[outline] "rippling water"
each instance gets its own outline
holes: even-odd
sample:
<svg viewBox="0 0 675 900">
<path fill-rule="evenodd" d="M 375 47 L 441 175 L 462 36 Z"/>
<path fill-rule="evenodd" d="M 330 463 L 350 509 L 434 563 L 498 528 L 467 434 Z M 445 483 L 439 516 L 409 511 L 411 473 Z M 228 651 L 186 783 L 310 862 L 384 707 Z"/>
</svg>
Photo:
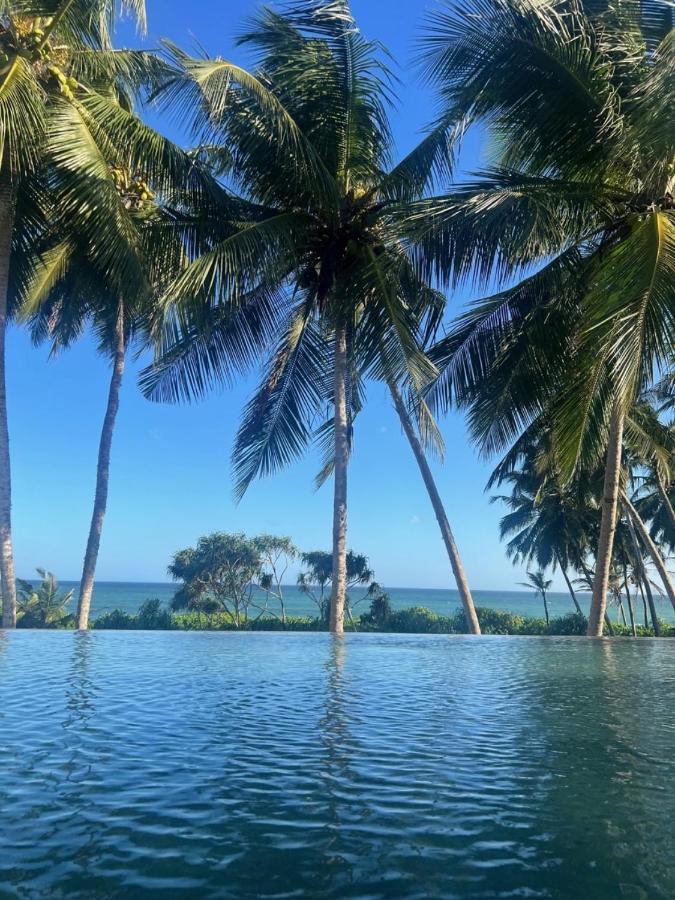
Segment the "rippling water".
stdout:
<svg viewBox="0 0 675 900">
<path fill-rule="evenodd" d="M 328 635 L 278 634 L 0 632 L 0 897 L 276 897 L 611 898 L 671 898 L 675 893 L 675 670 L 675 642 L 662 641 L 354 635 L 335 643 Z"/>
</svg>

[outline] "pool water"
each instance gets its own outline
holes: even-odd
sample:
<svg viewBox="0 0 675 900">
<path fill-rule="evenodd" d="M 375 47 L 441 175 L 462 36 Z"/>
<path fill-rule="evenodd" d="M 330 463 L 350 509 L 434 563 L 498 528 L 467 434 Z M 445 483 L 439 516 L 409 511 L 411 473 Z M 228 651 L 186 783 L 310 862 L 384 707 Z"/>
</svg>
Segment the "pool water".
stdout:
<svg viewBox="0 0 675 900">
<path fill-rule="evenodd" d="M 345 898 L 669 898 L 675 895 L 675 642 L 664 640 L 589 640 L 582 638 L 479 638 L 355 634 L 340 641 L 323 634 L 93 632 L 89 634 L 25 631 L 0 635 L 0 897 Z"/>
</svg>

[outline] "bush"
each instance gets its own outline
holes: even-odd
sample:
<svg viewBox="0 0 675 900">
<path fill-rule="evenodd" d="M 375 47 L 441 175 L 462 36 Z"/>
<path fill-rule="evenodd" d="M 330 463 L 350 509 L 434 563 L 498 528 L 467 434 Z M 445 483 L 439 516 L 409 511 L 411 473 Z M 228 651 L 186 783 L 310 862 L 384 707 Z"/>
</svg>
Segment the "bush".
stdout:
<svg viewBox="0 0 675 900">
<path fill-rule="evenodd" d="M 447 617 L 441 616 L 423 607 L 414 607 L 408 609 L 393 611 L 386 623 L 384 630 L 391 632 L 414 633 L 446 633 L 451 631 L 452 620 Z"/>
<path fill-rule="evenodd" d="M 380 591 L 371 600 L 369 612 L 361 617 L 361 624 L 366 625 L 374 625 L 380 627 L 386 626 L 390 621 L 393 611 L 390 598 L 387 593 Z"/>
<path fill-rule="evenodd" d="M 550 625 L 545 633 L 553 635 L 577 635 L 581 636 L 586 634 L 588 623 L 586 617 L 576 612 L 561 617 L 552 619 Z"/>
<path fill-rule="evenodd" d="M 327 631 L 327 623 L 317 618 L 289 616 L 284 624 L 279 618 L 267 616 L 246 621 L 238 629 L 230 614 L 222 611 L 211 613 L 195 610 L 179 613 L 172 613 L 162 607 L 159 599 L 146 600 L 135 617 L 121 610 L 115 610 L 100 617 L 93 622 L 93 628 L 122 630 L 139 629 L 197 631 L 279 631 L 314 632 Z M 458 610 L 451 616 L 441 616 L 424 607 L 417 607 L 401 610 L 390 610 L 385 616 L 386 608 L 384 604 L 373 610 L 374 600 L 370 612 L 355 620 L 356 629 L 360 632 L 414 633 L 423 634 L 466 634 L 466 626 L 463 610 Z M 484 608 L 476 608 L 483 635 L 585 635 L 587 623 L 585 617 L 575 613 L 552 619 L 548 625 L 543 618 L 525 617 L 503 610 Z M 660 621 L 662 636 L 675 637 L 675 626 Z M 630 636 L 631 630 L 625 626 L 611 623 L 616 636 Z M 653 636 L 653 629 L 637 626 L 637 636 Z M 345 631 L 353 631 L 351 623 L 345 622 Z"/>
<path fill-rule="evenodd" d="M 136 617 L 122 610 L 116 609 L 97 618 L 92 622 L 92 628 L 97 629 L 124 630 L 128 630 L 137 628 L 136 621 Z"/>
<path fill-rule="evenodd" d="M 140 629 L 149 630 L 167 630 L 172 628 L 172 617 L 170 612 L 162 607 L 159 599 L 155 598 L 146 600 L 141 606 L 136 617 L 136 627 Z"/>
</svg>

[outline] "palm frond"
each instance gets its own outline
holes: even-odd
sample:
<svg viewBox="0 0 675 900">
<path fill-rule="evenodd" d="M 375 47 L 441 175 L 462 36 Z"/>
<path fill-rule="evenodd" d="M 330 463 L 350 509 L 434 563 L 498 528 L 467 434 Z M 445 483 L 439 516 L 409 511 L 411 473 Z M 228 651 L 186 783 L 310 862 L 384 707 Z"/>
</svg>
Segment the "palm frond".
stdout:
<svg viewBox="0 0 675 900">
<path fill-rule="evenodd" d="M 321 390 L 327 345 L 307 304 L 302 303 L 290 322 L 269 362 L 261 385 L 246 407 L 233 451 L 233 464 L 236 498 L 241 499 L 254 477 L 268 475 L 287 465 L 301 454 L 313 437 L 312 423 L 326 397 Z"/>
</svg>

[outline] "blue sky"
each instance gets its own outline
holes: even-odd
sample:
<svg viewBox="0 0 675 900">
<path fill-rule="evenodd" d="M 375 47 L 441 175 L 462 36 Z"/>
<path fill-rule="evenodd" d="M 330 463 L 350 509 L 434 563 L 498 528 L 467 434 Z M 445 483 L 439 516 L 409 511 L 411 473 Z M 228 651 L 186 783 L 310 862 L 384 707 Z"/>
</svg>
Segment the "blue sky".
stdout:
<svg viewBox="0 0 675 900">
<path fill-rule="evenodd" d="M 318 462 L 311 456 L 274 478 L 256 483 L 238 507 L 231 500 L 229 457 L 239 413 L 253 386 L 250 379 L 233 390 L 218 392 L 200 404 L 176 407 L 151 404 L 142 397 L 135 382 L 140 363 L 132 362 L 127 371 L 113 450 L 109 506 L 99 558 L 99 580 L 164 580 L 170 554 L 212 530 L 289 533 L 302 549 L 328 548 L 330 543 L 332 498 L 330 484 L 317 493 L 312 486 Z M 47 348 L 33 348 L 27 335 L 13 327 L 8 343 L 8 376 L 16 559 L 18 575 L 29 578 L 36 566 L 46 566 L 63 579 L 79 578 L 93 495 L 96 454 L 109 377 L 107 365 L 88 338 L 59 358 L 48 360 Z M 379 581 L 389 586 L 453 587 L 447 559 L 420 476 L 383 388 L 377 384 L 369 388 L 367 408 L 357 422 L 355 449 L 350 475 L 349 546 L 369 555 Z M 498 538 L 499 507 L 491 505 L 483 490 L 489 470 L 468 443 L 462 418 L 454 414 L 441 423 L 447 447 L 445 466 L 434 469 L 473 587 L 481 589 L 514 588 L 523 575 L 505 557 Z M 388 0 L 354 0 L 353 9 L 366 36 L 381 40 L 393 54 L 400 69 L 399 106 L 392 116 L 398 150 L 406 153 L 433 114 L 433 100 L 414 75 L 414 42 L 429 3 L 419 0 L 393 4 Z M 243 56 L 231 42 L 257 4 L 251 0 L 193 0 L 187 5 L 148 0 L 150 46 L 164 35 L 189 48 L 198 40 L 211 54 Z M 461 164 L 467 169 L 480 164 L 480 149 L 475 139 L 470 142 Z M 466 296 L 451 297 L 450 312 L 458 309 Z M 122 39 L 136 42 L 134 33 L 122 28 Z"/>
</svg>

